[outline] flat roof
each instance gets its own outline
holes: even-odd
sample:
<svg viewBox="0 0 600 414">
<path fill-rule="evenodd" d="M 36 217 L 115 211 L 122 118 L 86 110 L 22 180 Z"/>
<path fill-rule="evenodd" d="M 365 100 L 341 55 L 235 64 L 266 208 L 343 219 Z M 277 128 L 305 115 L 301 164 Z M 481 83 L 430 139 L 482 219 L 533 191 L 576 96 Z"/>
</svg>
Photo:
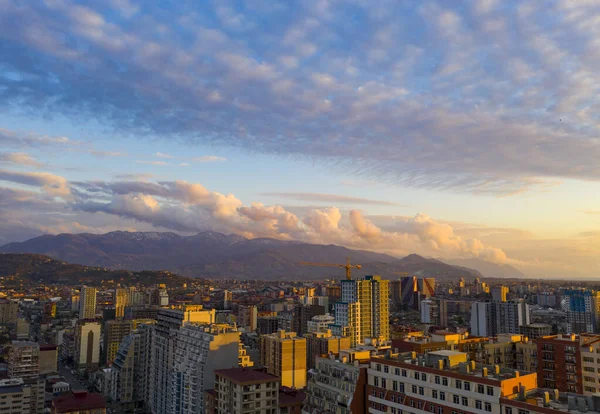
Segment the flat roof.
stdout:
<svg viewBox="0 0 600 414">
<path fill-rule="evenodd" d="M 215 376 L 217 375 L 228 379 L 239 384 L 251 384 L 271 382 L 279 382 L 279 378 L 275 376 L 259 370 L 246 368 L 231 368 L 229 369 L 215 370 Z"/>
</svg>

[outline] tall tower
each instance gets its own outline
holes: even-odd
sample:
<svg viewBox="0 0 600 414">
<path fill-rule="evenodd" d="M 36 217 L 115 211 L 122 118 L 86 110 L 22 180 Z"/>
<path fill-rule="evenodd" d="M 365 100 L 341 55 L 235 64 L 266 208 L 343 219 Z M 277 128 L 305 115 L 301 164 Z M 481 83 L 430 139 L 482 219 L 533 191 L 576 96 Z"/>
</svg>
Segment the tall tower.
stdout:
<svg viewBox="0 0 600 414">
<path fill-rule="evenodd" d="M 113 295 L 113 301 L 115 309 L 115 317 L 119 319 L 124 317 L 125 306 L 126 306 L 130 303 L 129 300 L 130 295 L 129 293 L 129 289 L 125 288 L 115 288 Z"/>
<path fill-rule="evenodd" d="M 492 289 L 492 300 L 496 302 L 506 302 L 507 300 L 507 296 L 509 289 L 507 286 L 501 285 L 503 286 L 497 286 Z"/>
<path fill-rule="evenodd" d="M 96 315 L 96 300 L 97 290 L 96 288 L 83 286 L 80 291 L 79 312 L 79 320 L 88 319 L 94 319 Z"/>
</svg>

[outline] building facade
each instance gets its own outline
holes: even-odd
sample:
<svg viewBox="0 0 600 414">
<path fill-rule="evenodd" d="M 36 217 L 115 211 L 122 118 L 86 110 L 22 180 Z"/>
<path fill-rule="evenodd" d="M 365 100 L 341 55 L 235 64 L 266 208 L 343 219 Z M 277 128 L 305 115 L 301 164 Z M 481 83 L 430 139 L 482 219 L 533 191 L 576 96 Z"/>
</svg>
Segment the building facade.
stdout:
<svg viewBox="0 0 600 414">
<path fill-rule="evenodd" d="M 79 297 L 79 319 L 82 320 L 91 319 L 95 319 L 96 315 L 96 305 L 97 289 L 93 287 L 82 286 Z"/>
<path fill-rule="evenodd" d="M 264 335 L 260 337 L 260 361 L 262 365 L 266 367 L 268 373 L 279 377 L 282 386 L 300 389 L 306 387 L 307 363 L 307 340 L 298 336 L 292 332 L 280 331 L 270 335 Z"/>
<path fill-rule="evenodd" d="M 74 363 L 79 370 L 92 369 L 99 367 L 100 356 L 101 326 L 99 322 L 85 320 L 81 320 L 76 323 L 74 334 Z"/>
<path fill-rule="evenodd" d="M 275 376 L 261 371 L 244 368 L 234 368 L 230 369 L 223 369 L 215 371 L 214 398 L 214 414 L 277 414 L 279 411 L 278 407 L 279 379 Z"/>
</svg>

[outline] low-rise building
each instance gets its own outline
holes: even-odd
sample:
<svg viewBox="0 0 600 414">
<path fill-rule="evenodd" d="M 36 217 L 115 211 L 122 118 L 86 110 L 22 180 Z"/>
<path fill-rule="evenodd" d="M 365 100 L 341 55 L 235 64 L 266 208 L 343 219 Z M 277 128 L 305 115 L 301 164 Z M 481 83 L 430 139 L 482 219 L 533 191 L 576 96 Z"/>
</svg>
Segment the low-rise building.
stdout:
<svg viewBox="0 0 600 414">
<path fill-rule="evenodd" d="M 215 370 L 215 387 L 214 410 L 215 414 L 259 414 L 276 414 L 278 410 L 279 384 L 279 379 L 275 376 L 259 370 L 244 368 L 234 368 L 230 369 Z"/>
<path fill-rule="evenodd" d="M 106 414 L 106 403 L 104 397 L 100 394 L 94 393 L 90 393 L 83 391 L 72 391 L 61 395 L 53 400 L 52 403 L 51 414 L 65 414 L 69 413 L 76 414 Z"/>
</svg>

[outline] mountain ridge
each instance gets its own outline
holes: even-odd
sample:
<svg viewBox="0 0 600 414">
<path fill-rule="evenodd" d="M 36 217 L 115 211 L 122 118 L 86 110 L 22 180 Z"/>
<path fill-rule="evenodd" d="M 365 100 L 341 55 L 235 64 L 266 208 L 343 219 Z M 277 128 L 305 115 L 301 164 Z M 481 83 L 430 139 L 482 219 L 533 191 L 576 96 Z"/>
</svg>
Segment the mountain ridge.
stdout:
<svg viewBox="0 0 600 414">
<path fill-rule="evenodd" d="M 472 278 L 483 276 L 478 270 L 456 266 L 434 259 L 427 258 L 414 254 L 399 258 L 390 255 L 363 250 L 355 250 L 331 244 L 325 245 L 265 238 L 250 239 L 234 234 L 225 234 L 209 231 L 189 236 L 182 236 L 175 233 L 114 231 L 106 234 L 81 233 L 77 234 L 63 233 L 56 235 L 43 235 L 23 242 L 11 243 L 0 247 L 0 252 L 41 254 L 70 263 L 114 269 L 126 269 L 131 271 L 148 270 L 167 270 L 185 276 L 216 278 L 267 279 L 317 279 L 327 277 L 343 277 L 343 269 L 306 266 L 300 266 L 298 262 L 345 263 L 346 257 L 350 257 L 352 262 L 362 264 L 362 269 L 353 273 L 359 275 L 379 273 L 391 279 L 391 274 L 404 272 L 425 277 L 436 277 L 441 280 L 461 277 Z"/>
</svg>

